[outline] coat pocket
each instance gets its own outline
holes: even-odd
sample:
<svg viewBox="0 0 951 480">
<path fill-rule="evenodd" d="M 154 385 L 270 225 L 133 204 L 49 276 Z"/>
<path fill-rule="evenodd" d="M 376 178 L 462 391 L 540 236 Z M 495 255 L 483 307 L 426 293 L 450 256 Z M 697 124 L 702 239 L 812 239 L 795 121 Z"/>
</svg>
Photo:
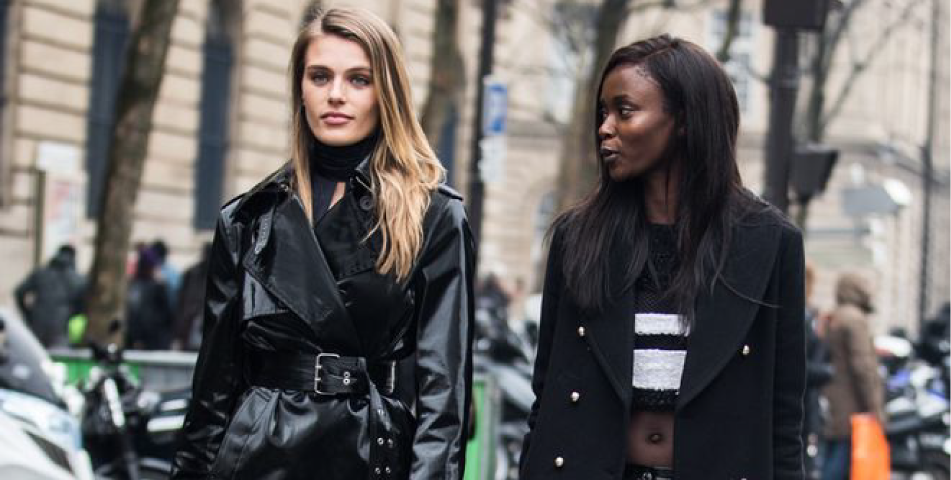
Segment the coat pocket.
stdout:
<svg viewBox="0 0 951 480">
<path fill-rule="evenodd" d="M 244 397 L 231 419 L 229 423 L 211 471 L 214 478 L 233 478 L 241 465 L 247 444 L 259 429 L 262 420 L 269 409 L 267 407 L 273 394 L 270 390 L 252 387 Z"/>
</svg>

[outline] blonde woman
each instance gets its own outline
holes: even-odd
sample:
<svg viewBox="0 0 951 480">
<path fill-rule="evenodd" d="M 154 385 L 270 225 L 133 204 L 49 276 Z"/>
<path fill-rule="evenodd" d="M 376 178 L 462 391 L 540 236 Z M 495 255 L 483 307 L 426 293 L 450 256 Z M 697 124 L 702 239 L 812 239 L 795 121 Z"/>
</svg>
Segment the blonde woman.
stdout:
<svg viewBox="0 0 951 480">
<path fill-rule="evenodd" d="M 204 338 L 195 372 L 192 403 L 184 427 L 184 439 L 174 462 L 172 478 L 323 479 L 456 479 L 462 477 L 471 374 L 472 280 L 474 249 L 460 195 L 439 183 L 444 173 L 416 120 L 402 54 L 393 31 L 379 18 L 363 10 L 332 9 L 316 16 L 301 32 L 293 48 L 290 65 L 292 120 L 292 158 L 284 167 L 222 209 L 214 241 L 206 293 Z M 411 375 L 398 375 L 398 365 L 411 365 Z"/>
</svg>

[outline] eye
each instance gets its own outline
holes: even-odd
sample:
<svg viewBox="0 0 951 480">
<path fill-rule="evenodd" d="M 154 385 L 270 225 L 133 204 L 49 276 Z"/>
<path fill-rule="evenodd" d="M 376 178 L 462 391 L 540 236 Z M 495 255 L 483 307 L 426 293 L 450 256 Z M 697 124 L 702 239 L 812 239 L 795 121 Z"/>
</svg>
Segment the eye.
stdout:
<svg viewBox="0 0 951 480">
<path fill-rule="evenodd" d="M 371 85 L 371 81 L 369 77 L 365 75 L 354 75 L 351 79 L 351 83 L 357 86 L 361 87 L 365 87 Z"/>
<path fill-rule="evenodd" d="M 631 106 L 627 105 L 621 105 L 618 109 L 622 117 L 626 118 L 633 114 L 635 112 L 635 108 Z"/>
<path fill-rule="evenodd" d="M 310 75 L 311 81 L 315 84 L 320 85 L 324 84 L 328 82 L 330 78 L 330 76 L 324 72 L 315 72 Z"/>
</svg>

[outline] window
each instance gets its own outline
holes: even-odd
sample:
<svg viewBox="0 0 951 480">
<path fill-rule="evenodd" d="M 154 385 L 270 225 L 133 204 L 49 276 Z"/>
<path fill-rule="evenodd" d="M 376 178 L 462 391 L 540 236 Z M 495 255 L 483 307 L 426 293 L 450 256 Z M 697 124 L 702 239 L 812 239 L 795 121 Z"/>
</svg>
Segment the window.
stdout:
<svg viewBox="0 0 951 480">
<path fill-rule="evenodd" d="M 200 107 L 199 148 L 195 171 L 195 207 L 194 226 L 199 229 L 210 229 L 214 228 L 222 201 L 225 169 L 225 159 L 229 145 L 228 133 L 229 129 L 229 103 L 231 96 L 231 77 L 234 60 L 234 51 L 231 37 L 228 32 L 224 15 L 227 10 L 220 0 L 210 2 L 204 48 L 204 61 Z"/>
<path fill-rule="evenodd" d="M 751 59 L 754 45 L 753 40 L 753 20 L 750 11 L 742 11 L 738 20 L 737 33 L 731 44 L 730 53 L 730 59 L 724 64 L 724 68 L 733 83 L 741 112 L 748 112 L 750 108 L 751 94 Z M 727 12 L 723 10 L 714 10 L 712 22 L 709 48 L 713 53 L 719 49 L 726 34 L 727 20 Z"/>
<path fill-rule="evenodd" d="M 116 99 L 125 59 L 124 53 L 129 39 L 130 26 L 128 14 L 120 0 L 103 0 L 98 3 L 94 20 L 95 24 L 89 106 L 87 122 L 86 164 L 88 180 L 86 213 L 89 218 L 96 218 L 101 207 L 104 185 L 106 178 L 110 145 L 114 130 Z"/>
</svg>

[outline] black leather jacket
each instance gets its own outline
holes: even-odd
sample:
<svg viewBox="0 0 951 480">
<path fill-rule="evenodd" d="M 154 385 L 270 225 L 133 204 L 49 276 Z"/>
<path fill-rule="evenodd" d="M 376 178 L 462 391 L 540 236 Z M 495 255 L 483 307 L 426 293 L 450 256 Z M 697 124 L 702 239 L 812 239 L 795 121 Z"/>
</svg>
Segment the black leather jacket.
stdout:
<svg viewBox="0 0 951 480">
<path fill-rule="evenodd" d="M 182 445 L 174 460 L 172 478 L 322 479 L 462 479 L 471 385 L 472 293 L 475 249 L 460 196 L 446 186 L 435 191 L 423 223 L 424 243 L 409 280 L 399 283 L 374 271 L 380 243 L 378 233 L 365 242 L 335 243 L 347 247 L 329 252 L 308 222 L 290 183 L 294 172 L 288 165 L 222 209 L 214 239 L 206 291 L 204 337 L 195 371 L 192 403 L 185 421 Z M 284 368 L 280 359 L 287 355 L 330 353 L 365 358 L 367 363 L 398 360 L 411 366 L 411 380 L 397 386 L 411 395 L 401 397 L 370 381 L 367 394 L 326 396 L 300 390 L 263 387 L 248 374 L 252 358 L 273 370 Z M 365 161 L 352 179 L 346 195 L 317 224 L 331 238 L 364 238 L 372 224 L 372 198 Z"/>
</svg>

